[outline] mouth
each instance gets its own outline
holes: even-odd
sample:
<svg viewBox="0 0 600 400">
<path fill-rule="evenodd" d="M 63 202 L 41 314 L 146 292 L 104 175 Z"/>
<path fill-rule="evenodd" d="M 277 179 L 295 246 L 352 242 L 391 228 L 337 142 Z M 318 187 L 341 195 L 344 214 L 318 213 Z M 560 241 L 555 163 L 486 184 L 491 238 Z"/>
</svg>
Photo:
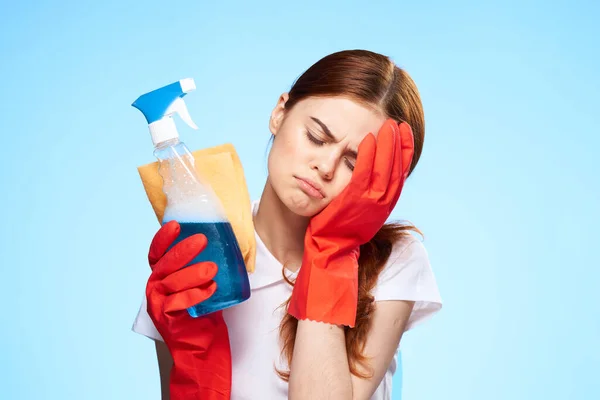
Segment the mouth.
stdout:
<svg viewBox="0 0 600 400">
<path fill-rule="evenodd" d="M 297 180 L 300 187 L 303 192 L 307 194 L 307 195 L 316 199 L 321 199 L 325 198 L 324 192 L 321 187 L 314 182 L 308 179 L 304 178 L 296 177 L 295 175 L 295 179 Z"/>
</svg>

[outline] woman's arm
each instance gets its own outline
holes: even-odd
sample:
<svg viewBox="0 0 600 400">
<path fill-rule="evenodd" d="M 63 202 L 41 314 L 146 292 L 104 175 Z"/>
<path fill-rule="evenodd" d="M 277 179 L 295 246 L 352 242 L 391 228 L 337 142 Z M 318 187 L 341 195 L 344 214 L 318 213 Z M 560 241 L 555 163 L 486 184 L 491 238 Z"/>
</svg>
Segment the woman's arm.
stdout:
<svg viewBox="0 0 600 400">
<path fill-rule="evenodd" d="M 372 369 L 373 375 L 368 379 L 362 379 L 350 374 L 346 350 L 344 329 L 340 326 L 304 320 L 299 321 L 292 363 L 290 367 L 289 399 L 294 400 L 315 399 L 368 400 L 378 387 L 396 351 L 414 304 L 409 301 L 384 301 L 377 302 L 374 310 L 372 327 L 367 337 L 364 353 L 370 360 L 369 365 Z"/>
<path fill-rule="evenodd" d="M 367 379 L 362 379 L 352 375 L 353 398 L 354 400 L 370 399 L 382 380 L 392 360 L 398 349 L 399 344 L 414 305 L 414 301 L 380 301 L 375 303 L 375 307 L 371 329 L 367 336 L 364 353 L 370 360 L 369 365 L 372 369 L 372 377 Z"/>
<path fill-rule="evenodd" d="M 165 343 L 159 340 L 155 341 L 155 345 L 157 356 L 160 376 L 162 400 L 170 400 L 170 392 L 169 388 L 170 380 L 170 376 L 171 370 L 173 366 L 173 359 Z"/>
<path fill-rule="evenodd" d="M 290 400 L 301 400 L 340 399 L 347 400 L 352 398 L 352 386 L 345 345 L 345 339 L 344 328 L 341 326 L 307 320 L 299 320 L 290 371 L 289 389 L 288 396 Z"/>
<path fill-rule="evenodd" d="M 400 195 L 412 161 L 414 144 L 411 128 L 406 124 L 387 119 L 376 136 L 370 133 L 361 141 L 355 166 L 348 186 L 321 211 L 310 219 L 306 232 L 302 265 L 295 281 L 287 312 L 299 320 L 290 374 L 289 398 L 298 400 L 339 399 L 343 400 L 368 398 L 377 387 L 396 350 L 413 306 L 411 302 L 377 306 L 374 311 L 375 323 L 368 335 L 368 351 L 375 374 L 371 379 L 357 381 L 351 377 L 348 364 L 343 326 L 354 326 L 356 321 L 360 246 L 371 240 L 384 224 Z M 308 321 L 324 321 L 319 323 Z"/>
</svg>

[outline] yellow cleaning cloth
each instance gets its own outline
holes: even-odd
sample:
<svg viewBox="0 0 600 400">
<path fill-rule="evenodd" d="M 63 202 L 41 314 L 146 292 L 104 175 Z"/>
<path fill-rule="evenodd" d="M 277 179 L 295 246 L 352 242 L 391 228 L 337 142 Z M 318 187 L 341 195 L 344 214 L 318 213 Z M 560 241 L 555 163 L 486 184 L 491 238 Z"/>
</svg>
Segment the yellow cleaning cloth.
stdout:
<svg viewBox="0 0 600 400">
<path fill-rule="evenodd" d="M 212 188 L 220 200 L 237 239 L 249 273 L 254 273 L 256 248 L 250 198 L 246 183 L 242 166 L 236 150 L 232 144 L 227 143 L 222 145 L 192 152 L 195 159 L 195 166 L 198 173 Z M 162 190 L 163 179 L 158 172 L 158 161 L 143 166 L 137 167 L 148 198 L 160 224 L 168 201 Z"/>
</svg>

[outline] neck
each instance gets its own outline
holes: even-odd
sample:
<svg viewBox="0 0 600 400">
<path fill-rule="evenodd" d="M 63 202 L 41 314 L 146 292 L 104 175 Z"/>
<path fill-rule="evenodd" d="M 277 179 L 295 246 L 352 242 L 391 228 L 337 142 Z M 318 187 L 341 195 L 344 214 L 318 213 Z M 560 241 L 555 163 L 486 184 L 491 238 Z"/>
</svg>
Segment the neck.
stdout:
<svg viewBox="0 0 600 400">
<path fill-rule="evenodd" d="M 271 254 L 288 269 L 295 272 L 301 264 L 304 247 L 304 238 L 309 218 L 297 215 L 290 211 L 281 201 L 274 191 L 270 183 L 268 178 L 260 199 L 258 210 L 253 219 L 255 230 Z"/>
</svg>

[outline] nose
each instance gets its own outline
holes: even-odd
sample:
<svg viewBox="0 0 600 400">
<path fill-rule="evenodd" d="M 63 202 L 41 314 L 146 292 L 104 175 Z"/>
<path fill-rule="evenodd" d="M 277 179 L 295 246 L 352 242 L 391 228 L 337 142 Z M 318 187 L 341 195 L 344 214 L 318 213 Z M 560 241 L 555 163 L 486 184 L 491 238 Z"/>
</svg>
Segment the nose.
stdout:
<svg viewBox="0 0 600 400">
<path fill-rule="evenodd" d="M 328 181 L 333 179 L 336 163 L 336 157 L 333 155 L 327 155 L 329 156 L 324 156 L 314 162 L 313 169 L 317 171 L 322 179 Z"/>
</svg>

